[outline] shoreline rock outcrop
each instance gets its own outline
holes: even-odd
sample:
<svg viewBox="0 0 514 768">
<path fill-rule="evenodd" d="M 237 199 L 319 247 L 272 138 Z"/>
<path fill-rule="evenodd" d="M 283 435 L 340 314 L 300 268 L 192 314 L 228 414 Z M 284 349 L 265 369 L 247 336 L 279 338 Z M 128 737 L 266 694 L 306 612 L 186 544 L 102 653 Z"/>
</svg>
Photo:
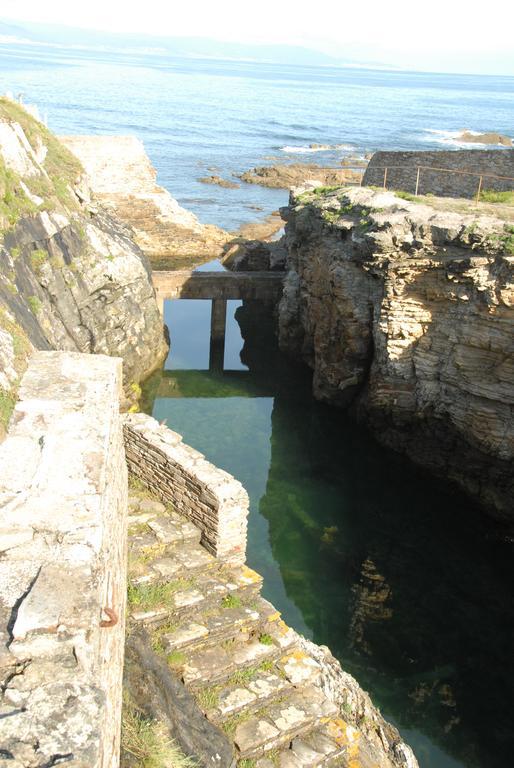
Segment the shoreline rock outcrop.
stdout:
<svg viewBox="0 0 514 768">
<path fill-rule="evenodd" d="M 134 136 L 64 136 L 59 139 L 82 163 L 88 176 L 88 181 L 97 199 L 113 210 L 118 217 L 132 228 L 136 242 L 156 268 L 177 268 L 183 265 L 218 257 L 231 235 L 216 226 L 201 224 L 194 214 L 181 207 L 168 191 L 156 183 L 157 174 L 146 153 L 143 143 Z"/>
<path fill-rule="evenodd" d="M 471 143 L 493 145 L 499 145 L 509 147 L 513 147 L 513 141 L 511 137 L 494 132 L 489 132 L 478 134 L 465 129 L 461 134 L 458 135 L 457 140 L 462 142 Z"/>
<path fill-rule="evenodd" d="M 514 228 L 502 220 L 487 216 L 436 211 L 428 206 L 398 198 L 393 193 L 349 188 L 326 192 L 322 190 L 295 190 L 285 211 L 288 272 L 279 312 L 281 349 L 307 362 L 314 370 L 314 394 L 318 398 L 343 407 L 351 406 L 374 430 L 379 440 L 441 475 L 457 482 L 499 519 L 513 521 L 514 508 Z"/>
<path fill-rule="evenodd" d="M 256 184 L 272 188 L 290 189 L 310 181 L 316 181 L 327 186 L 340 185 L 353 182 L 359 183 L 360 173 L 354 171 L 349 168 L 323 167 L 313 164 L 296 164 L 280 164 L 269 166 L 256 167 L 239 175 L 240 179 L 247 183 Z"/>
</svg>

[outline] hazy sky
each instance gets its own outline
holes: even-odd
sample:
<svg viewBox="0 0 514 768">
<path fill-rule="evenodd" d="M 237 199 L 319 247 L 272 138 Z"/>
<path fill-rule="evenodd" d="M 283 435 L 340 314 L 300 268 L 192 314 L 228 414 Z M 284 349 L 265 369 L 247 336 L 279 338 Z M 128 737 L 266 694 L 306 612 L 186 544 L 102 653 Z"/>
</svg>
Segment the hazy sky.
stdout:
<svg viewBox="0 0 514 768">
<path fill-rule="evenodd" d="M 489 5 L 455 0 L 429 0 L 428 4 L 407 0 L 367 0 L 363 2 L 345 2 L 341 0 L 260 0 L 253 2 L 238 0 L 147 0 L 143 2 L 128 0 L 89 0 L 85 4 L 66 0 L 1 0 L 0 17 L 61 24 L 120 32 L 142 32 L 173 36 L 200 36 L 229 41 L 304 45 L 345 58 L 356 58 L 411 68 L 514 74 L 514 47 L 513 38 L 514 0 L 497 0 Z"/>
</svg>

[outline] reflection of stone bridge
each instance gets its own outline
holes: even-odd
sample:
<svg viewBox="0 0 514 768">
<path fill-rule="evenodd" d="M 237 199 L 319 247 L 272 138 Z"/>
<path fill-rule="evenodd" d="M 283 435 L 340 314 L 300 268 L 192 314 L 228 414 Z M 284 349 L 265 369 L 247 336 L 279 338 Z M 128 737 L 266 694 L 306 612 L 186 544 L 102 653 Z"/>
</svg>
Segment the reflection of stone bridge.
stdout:
<svg viewBox="0 0 514 768">
<path fill-rule="evenodd" d="M 223 370 L 223 364 L 226 318 L 226 300 L 259 300 L 270 303 L 276 303 L 282 295 L 284 272 L 257 272 L 202 271 L 178 270 L 176 271 L 154 271 L 152 277 L 158 303 L 163 315 L 164 300 L 171 299 L 203 299 L 212 301 L 210 352 L 210 370 Z"/>
</svg>

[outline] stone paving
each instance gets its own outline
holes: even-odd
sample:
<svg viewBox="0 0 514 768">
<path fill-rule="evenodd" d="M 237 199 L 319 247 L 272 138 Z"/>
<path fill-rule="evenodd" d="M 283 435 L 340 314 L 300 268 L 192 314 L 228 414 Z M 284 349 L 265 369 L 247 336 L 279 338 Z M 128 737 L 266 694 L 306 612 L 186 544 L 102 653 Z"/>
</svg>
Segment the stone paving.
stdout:
<svg viewBox="0 0 514 768">
<path fill-rule="evenodd" d="M 153 650 L 166 659 L 169 666 L 193 695 L 206 718 L 222 730 L 233 743 L 238 768 L 306 768 L 310 766 L 338 766 L 352 768 L 372 768 L 379 764 L 367 747 L 362 733 L 343 720 L 335 704 L 315 685 L 321 674 L 320 664 L 300 647 L 297 634 L 284 623 L 273 606 L 260 596 L 262 578 L 246 566 L 230 566 L 216 559 L 200 545 L 200 530 L 160 502 L 144 498 L 144 492 L 133 491 L 129 501 L 129 628 L 147 631 Z"/>
</svg>

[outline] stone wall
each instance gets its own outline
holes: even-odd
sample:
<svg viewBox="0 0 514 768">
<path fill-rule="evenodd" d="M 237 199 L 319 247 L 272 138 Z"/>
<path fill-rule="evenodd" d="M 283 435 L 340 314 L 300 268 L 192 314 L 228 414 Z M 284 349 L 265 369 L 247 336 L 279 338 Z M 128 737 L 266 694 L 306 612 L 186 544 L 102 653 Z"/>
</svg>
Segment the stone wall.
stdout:
<svg viewBox="0 0 514 768">
<path fill-rule="evenodd" d="M 190 519 L 202 531 L 202 544 L 210 552 L 219 558 L 231 563 L 245 563 L 247 520 L 249 501 L 247 493 L 241 484 L 229 474 L 208 462 L 201 453 L 182 443 L 182 437 L 146 414 L 129 414 L 124 417 L 125 448 L 129 471 L 143 482 L 146 487 L 165 502 L 173 504 L 176 511 Z"/>
<path fill-rule="evenodd" d="M 127 476 L 118 403 L 121 390 L 121 359 L 59 352 L 36 352 L 23 378 L 7 438 L 0 446 L 0 506 L 2 510 L 0 537 L 0 665 L 3 682 L 0 754 L 12 768 L 33 768 L 68 763 L 76 768 L 114 768 L 118 765 L 125 616 Z"/>
<path fill-rule="evenodd" d="M 384 186 L 384 168 L 388 167 L 386 183 L 387 188 L 414 193 L 416 188 L 417 168 L 421 167 L 418 193 L 423 194 L 430 193 L 439 196 L 473 198 L 477 193 L 480 175 L 484 174 L 481 189 L 502 191 L 514 189 L 514 150 L 461 150 L 455 151 L 388 152 L 384 151 L 375 153 L 371 159 L 363 178 L 363 186 Z M 424 169 L 428 167 L 447 169 L 454 173 Z M 487 176 L 498 176 L 511 177 L 510 180 L 490 178 Z"/>
</svg>

